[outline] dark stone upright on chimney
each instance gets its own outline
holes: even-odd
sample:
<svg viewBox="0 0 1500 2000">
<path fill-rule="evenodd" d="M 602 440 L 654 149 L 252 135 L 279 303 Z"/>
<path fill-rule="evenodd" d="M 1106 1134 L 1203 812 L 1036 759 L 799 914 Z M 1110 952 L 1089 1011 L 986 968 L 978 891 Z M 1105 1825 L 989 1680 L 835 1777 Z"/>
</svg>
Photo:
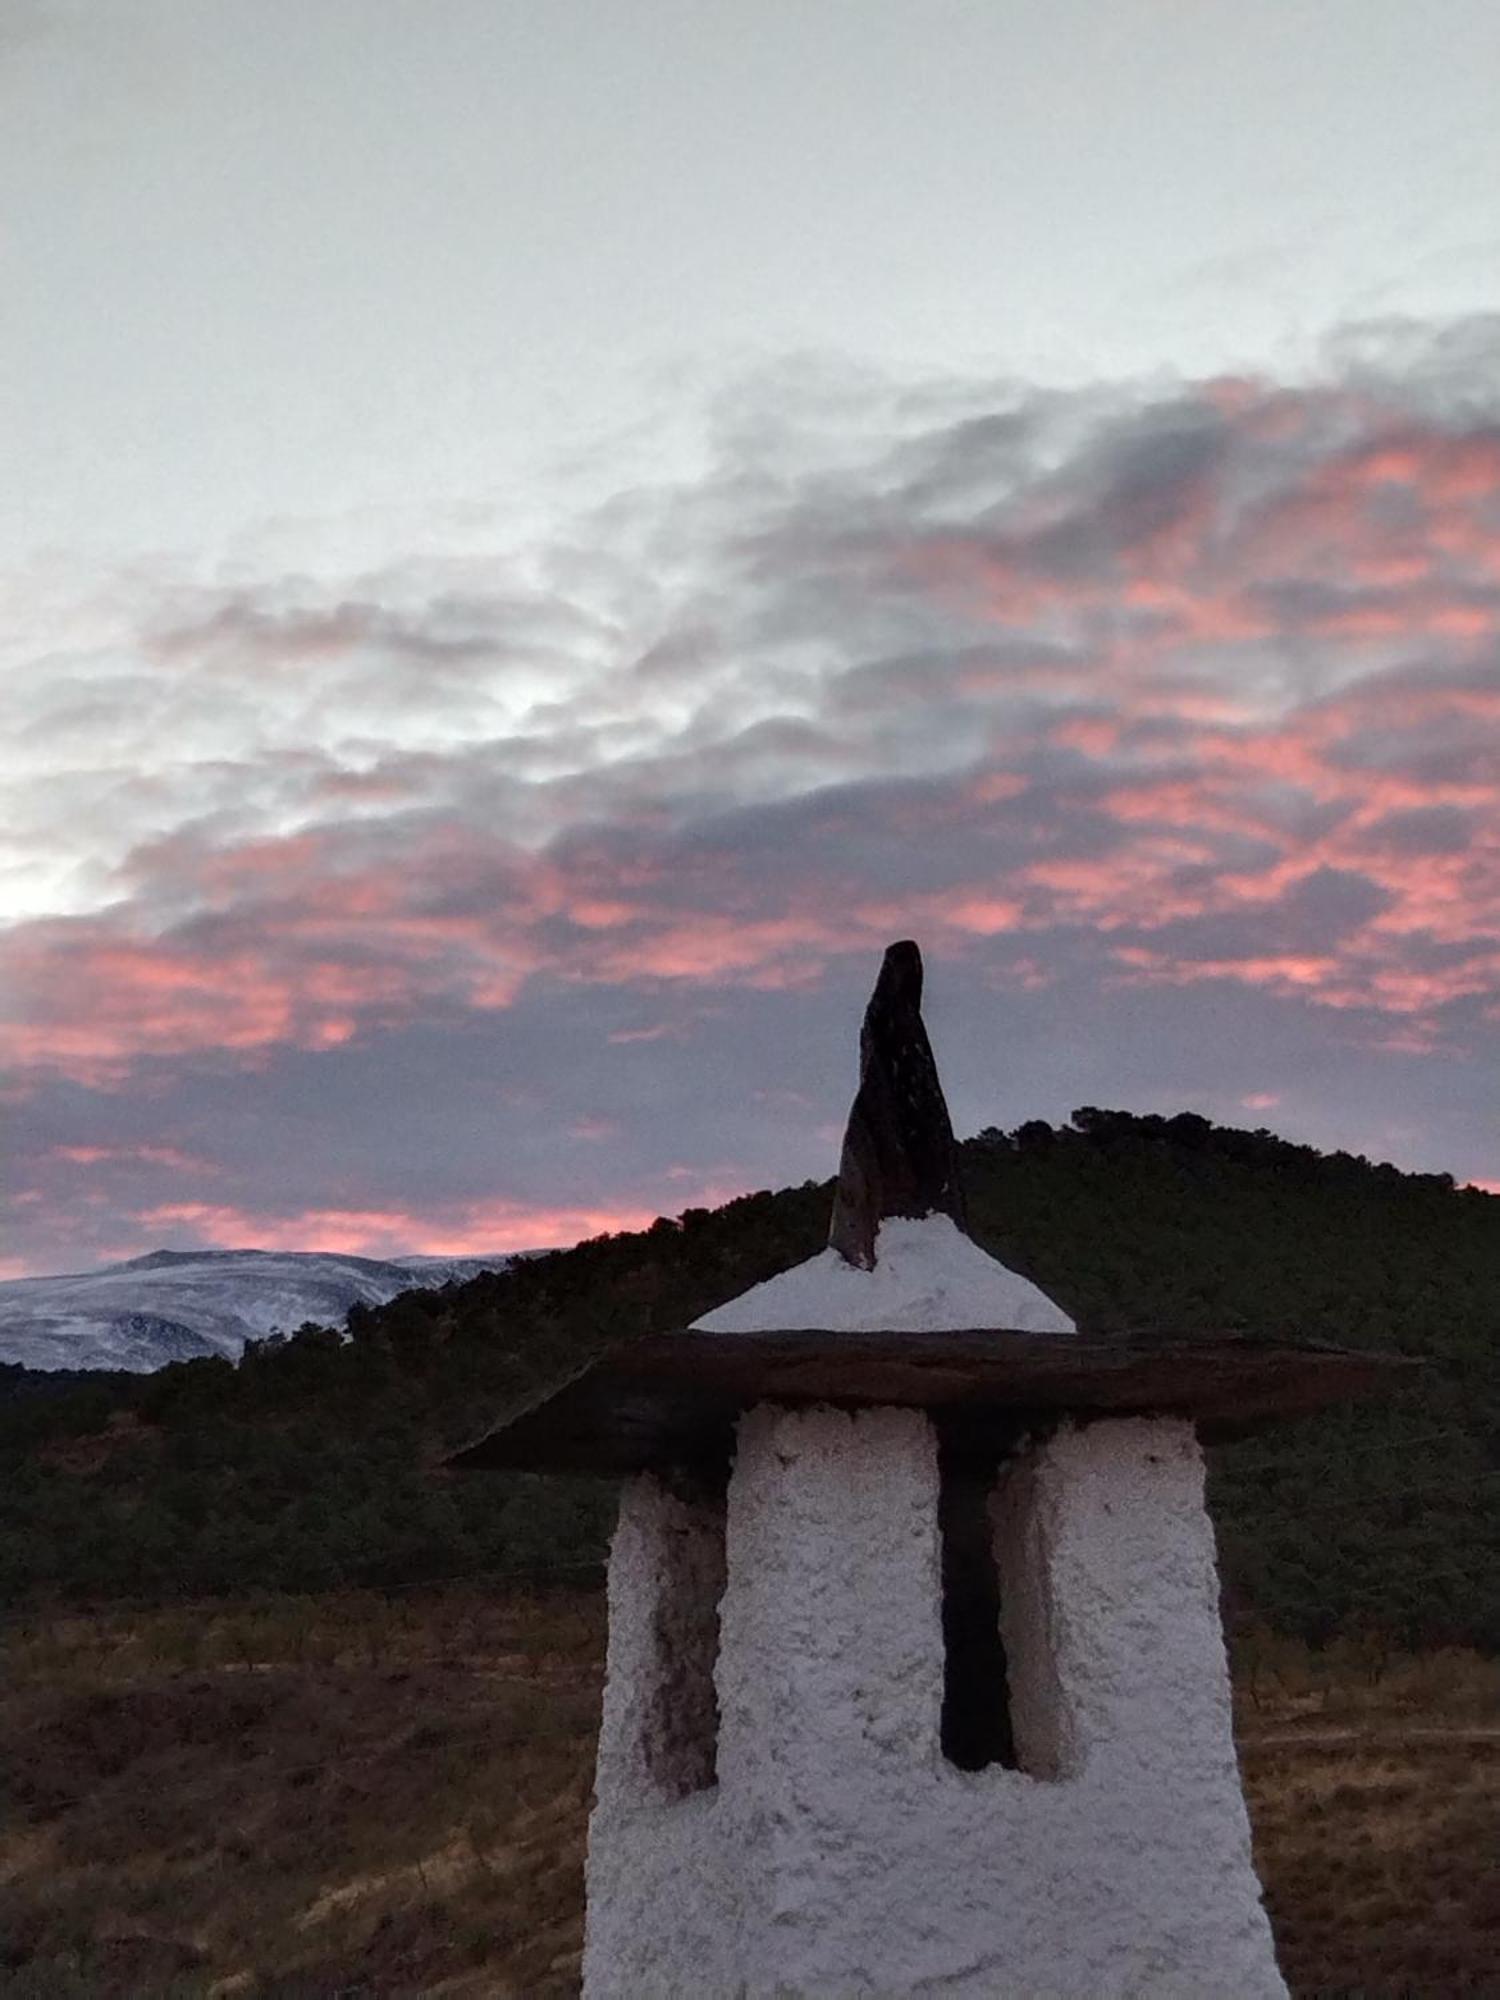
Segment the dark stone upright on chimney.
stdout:
<svg viewBox="0 0 1500 2000">
<path fill-rule="evenodd" d="M 860 1044 L 860 1082 L 846 1129 L 829 1241 L 850 1264 L 869 1270 L 875 1264 L 878 1227 L 883 1218 L 944 1213 L 965 1229 L 966 1217 L 953 1130 L 920 1009 L 923 975 L 921 955 L 914 941 L 904 940 L 889 946 L 864 1019 Z"/>
</svg>

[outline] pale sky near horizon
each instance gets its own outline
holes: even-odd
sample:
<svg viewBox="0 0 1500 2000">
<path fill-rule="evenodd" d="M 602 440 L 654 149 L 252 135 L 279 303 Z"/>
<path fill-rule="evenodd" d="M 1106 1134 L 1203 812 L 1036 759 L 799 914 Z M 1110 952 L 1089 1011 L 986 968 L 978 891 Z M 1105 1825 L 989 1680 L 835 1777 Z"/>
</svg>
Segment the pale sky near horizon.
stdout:
<svg viewBox="0 0 1500 2000">
<path fill-rule="evenodd" d="M 923 939 L 960 1129 L 1101 1103 L 1207 1114 L 1495 1183 L 1500 964 L 1500 11 L 1488 0 L 720 0 L 0 0 L 0 860 L 10 1271 L 77 1265 L 173 1242 L 483 1251 L 557 1239 L 831 1168 L 861 1001 L 888 936 Z"/>
</svg>

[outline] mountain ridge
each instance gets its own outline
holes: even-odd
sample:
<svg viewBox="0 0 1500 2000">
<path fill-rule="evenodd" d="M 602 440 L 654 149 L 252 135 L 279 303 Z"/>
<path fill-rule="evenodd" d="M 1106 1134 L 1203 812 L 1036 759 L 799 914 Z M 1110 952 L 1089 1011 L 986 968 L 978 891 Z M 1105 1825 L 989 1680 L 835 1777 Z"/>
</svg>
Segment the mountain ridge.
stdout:
<svg viewBox="0 0 1500 2000">
<path fill-rule="evenodd" d="M 514 1253 L 469 1257 L 405 1256 L 380 1260 L 341 1252 L 244 1249 L 156 1250 L 92 1271 L 62 1273 L 0 1281 L 0 1361 L 38 1371 L 117 1371 L 147 1373 L 176 1361 L 217 1356 L 236 1360 L 250 1341 L 292 1332 L 308 1322 L 342 1328 L 352 1306 L 381 1306 L 407 1289 L 428 1289 L 506 1268 Z"/>
</svg>

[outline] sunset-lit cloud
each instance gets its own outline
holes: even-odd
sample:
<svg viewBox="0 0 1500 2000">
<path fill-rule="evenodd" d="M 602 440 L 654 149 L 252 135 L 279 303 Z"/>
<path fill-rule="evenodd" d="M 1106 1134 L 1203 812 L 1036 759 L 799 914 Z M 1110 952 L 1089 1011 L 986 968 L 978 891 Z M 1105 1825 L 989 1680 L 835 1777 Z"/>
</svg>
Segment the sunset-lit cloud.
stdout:
<svg viewBox="0 0 1500 2000">
<path fill-rule="evenodd" d="M 659 1211 L 648 1207 L 538 1207 L 495 1201 L 464 1204 L 447 1216 L 418 1208 L 382 1210 L 309 1209 L 291 1217 L 204 1203 L 168 1203 L 138 1212 L 134 1219 L 152 1236 L 190 1234 L 196 1241 L 213 1248 L 257 1247 L 296 1251 L 312 1245 L 329 1252 L 376 1256 L 400 1254 L 461 1255 L 478 1245 L 493 1253 L 568 1246 L 588 1236 L 647 1228 Z"/>
<path fill-rule="evenodd" d="M 1383 1143 L 1336 1077 L 1432 1094 L 1428 1163 L 1482 1176 L 1500 1020 L 1500 387 L 1479 338 L 1341 378 L 1044 393 L 962 382 L 909 397 L 850 389 L 820 423 L 771 381 L 741 389 L 700 484 L 627 494 L 536 547 L 423 556 L 372 574 L 187 583 L 133 574 L 60 619 L 55 602 L 17 610 L 0 696 L 15 817 L 1 860 L 12 912 L 0 1033 L 30 1189 L 70 1173 L 73 1192 L 18 1212 L 16 1235 L 45 1260 L 80 1229 L 79 1176 L 107 1193 L 93 1236 L 360 1249 L 503 1250 L 648 1219 L 676 1190 L 829 1171 L 819 1139 L 848 1089 L 849 1006 L 891 936 L 918 935 L 955 1010 L 979 1010 L 1067 1102 L 1027 1103 L 1024 1076 L 982 1102 L 976 1049 L 958 1089 L 969 1123 L 1058 1111 L 1095 1093 L 1300 1115 L 1313 1087 L 1330 1141 Z M 215 1184 L 122 1207 L 110 1179 L 125 1165 Z M 1232 1006 L 1238 1044 L 1211 1074 L 1212 1015 Z"/>
</svg>

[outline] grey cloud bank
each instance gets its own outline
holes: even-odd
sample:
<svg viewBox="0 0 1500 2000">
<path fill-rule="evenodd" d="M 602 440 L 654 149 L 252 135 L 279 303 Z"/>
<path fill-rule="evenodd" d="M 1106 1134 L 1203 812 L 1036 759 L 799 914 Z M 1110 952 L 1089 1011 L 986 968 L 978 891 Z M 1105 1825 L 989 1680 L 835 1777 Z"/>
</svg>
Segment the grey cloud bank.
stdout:
<svg viewBox="0 0 1500 2000">
<path fill-rule="evenodd" d="M 1085 1101 L 1201 1111 L 1468 1177 L 1492 1175 L 1500 920 L 1500 388 L 1492 323 L 1365 334 L 1313 381 L 1129 385 L 1073 393 L 957 379 L 912 384 L 830 364 L 751 377 L 717 406 L 702 478 L 629 490 L 526 541 L 484 529 L 360 574 L 122 575 L 68 607 L 14 573 L 3 701 L 13 820 L 6 1026 L 13 1083 L 12 1251 L 18 1266 L 54 1269 L 176 1241 L 381 1250 L 523 1247 L 760 1184 L 828 1172 L 853 1076 L 852 1028 L 880 946 L 915 933 L 933 959 L 932 1014 L 960 1127 L 1059 1115 Z"/>
</svg>

